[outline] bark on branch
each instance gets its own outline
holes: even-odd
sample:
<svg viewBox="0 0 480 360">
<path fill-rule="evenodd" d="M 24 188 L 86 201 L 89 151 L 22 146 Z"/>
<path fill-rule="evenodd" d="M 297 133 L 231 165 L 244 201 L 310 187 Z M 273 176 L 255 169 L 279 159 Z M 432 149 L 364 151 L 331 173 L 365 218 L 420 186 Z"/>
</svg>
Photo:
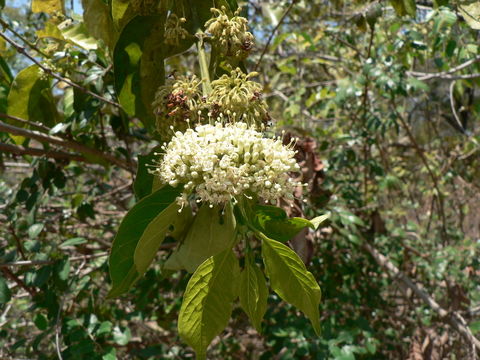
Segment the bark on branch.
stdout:
<svg viewBox="0 0 480 360">
<path fill-rule="evenodd" d="M 75 141 L 63 139 L 58 137 L 39 132 L 37 131 L 20 128 L 6 123 L 0 120 L 0 132 L 5 132 L 14 135 L 26 137 L 42 142 L 53 144 L 58 146 L 80 152 L 80 153 L 94 156 L 106 161 L 107 162 L 131 172 L 135 171 L 133 166 L 129 164 L 125 161 L 117 158 L 110 154 L 102 152 L 96 149 L 91 148 Z"/>
<path fill-rule="evenodd" d="M 27 148 L 22 146 L 7 144 L 0 142 L 0 152 L 6 152 L 18 155 L 44 156 L 46 157 L 58 159 L 65 159 L 84 162 L 88 161 L 85 157 L 75 154 L 65 152 L 61 151 L 50 150 L 46 150 L 34 148 Z"/>
</svg>

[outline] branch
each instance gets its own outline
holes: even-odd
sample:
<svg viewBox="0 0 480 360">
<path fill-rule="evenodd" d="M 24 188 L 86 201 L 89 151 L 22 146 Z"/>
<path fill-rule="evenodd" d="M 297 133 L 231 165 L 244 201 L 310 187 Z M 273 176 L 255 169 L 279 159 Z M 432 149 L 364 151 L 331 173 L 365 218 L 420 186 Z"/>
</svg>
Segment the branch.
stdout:
<svg viewBox="0 0 480 360">
<path fill-rule="evenodd" d="M 13 280 L 19 286 L 25 290 L 33 297 L 37 294 L 36 290 L 33 288 L 28 287 L 24 282 L 11 271 L 7 268 L 3 268 L 2 271 L 6 277 L 7 277 Z"/>
<path fill-rule="evenodd" d="M 289 6 L 284 13 L 271 33 L 266 43 L 259 59 L 256 64 L 254 68 L 255 72 L 258 68 L 263 59 L 263 58 L 266 53 L 275 34 L 283 22 L 286 17 L 293 7 L 298 1 L 299 0 L 292 0 L 292 1 Z"/>
<path fill-rule="evenodd" d="M 451 109 L 454 117 L 457 123 L 457 124 L 464 134 L 465 134 L 465 130 L 461 121 L 458 115 L 455 107 L 454 92 L 455 81 L 452 81 L 449 88 L 449 93 Z"/>
<path fill-rule="evenodd" d="M 406 132 L 408 137 L 414 148 L 427 170 L 427 171 L 431 178 L 435 189 L 437 193 L 437 197 L 439 208 L 440 215 L 442 219 L 442 226 L 443 236 L 447 235 L 446 234 L 446 217 L 444 207 L 444 199 L 443 192 L 441 191 L 437 176 L 436 176 L 431 168 L 423 150 L 418 144 L 409 126 L 401 114 L 397 110 L 395 102 L 392 103 L 393 110 L 399 119 L 402 126 Z"/>
<path fill-rule="evenodd" d="M 445 320 L 459 332 L 462 337 L 474 346 L 478 350 L 480 350 L 480 340 L 474 337 L 464 318 L 455 311 L 449 312 L 441 307 L 435 300 L 434 298 L 427 293 L 421 284 L 416 284 L 406 275 L 402 272 L 386 257 L 380 253 L 371 245 L 365 242 L 363 246 L 372 256 L 378 264 L 389 272 L 392 278 L 397 279 L 403 283 L 409 288 L 427 305 L 435 311 L 440 318 Z"/>
<path fill-rule="evenodd" d="M 416 77 L 420 80 L 428 80 L 432 79 L 437 78 L 448 80 L 467 79 L 475 78 L 480 77 L 480 73 L 453 76 L 452 74 L 459 71 L 464 69 L 480 61 L 480 55 L 458 66 L 446 71 L 435 73 L 427 73 L 411 71 L 407 72 L 407 75 Z"/>
<path fill-rule="evenodd" d="M 0 152 L 6 152 L 18 155 L 25 155 L 38 156 L 40 157 L 45 156 L 50 158 L 59 159 L 65 159 L 84 162 L 89 162 L 85 157 L 75 154 L 65 152 L 61 151 L 50 150 L 46 150 L 34 148 L 26 148 L 22 146 L 7 144 L 0 142 Z"/>
<path fill-rule="evenodd" d="M 48 133 L 51 129 L 46 126 L 42 124 L 38 124 L 32 121 L 27 120 L 11 115 L 0 113 L 0 118 L 4 118 L 13 120 L 20 123 L 36 128 L 38 130 Z"/>
<path fill-rule="evenodd" d="M 47 58 L 51 57 L 39 49 L 33 44 L 24 37 L 21 35 L 10 26 L 7 22 L 0 18 L 0 24 L 5 28 L 3 29 L 7 29 L 17 37 L 20 39 L 28 46 L 33 50 L 37 52 L 43 56 Z"/>
<path fill-rule="evenodd" d="M 0 32 L 0 36 L 13 46 L 17 52 L 23 55 L 38 66 L 47 74 L 71 86 L 76 88 L 85 93 L 102 101 L 118 108 L 122 107 L 118 103 L 108 99 L 95 93 L 76 83 L 54 72 L 49 68 L 45 66 L 28 53 L 25 48 L 15 42 L 2 32 Z"/>
<path fill-rule="evenodd" d="M 80 143 L 70 140 L 63 139 L 55 136 L 45 134 L 37 131 L 24 129 L 11 125 L 7 124 L 0 120 L 0 131 L 6 132 L 14 135 L 27 137 L 41 142 L 45 142 L 77 151 L 84 154 L 88 154 L 102 159 L 110 163 L 118 166 L 130 172 L 135 172 L 134 167 L 130 165 L 126 162 L 113 156 L 113 155 L 88 147 Z"/>
</svg>

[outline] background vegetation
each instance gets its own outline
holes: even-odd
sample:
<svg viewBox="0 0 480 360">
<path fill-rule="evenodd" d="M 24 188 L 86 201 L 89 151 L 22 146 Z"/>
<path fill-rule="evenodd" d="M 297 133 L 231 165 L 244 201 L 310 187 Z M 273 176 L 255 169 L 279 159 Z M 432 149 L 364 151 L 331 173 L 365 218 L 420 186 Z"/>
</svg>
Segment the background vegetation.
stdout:
<svg viewBox="0 0 480 360">
<path fill-rule="evenodd" d="M 305 233 L 290 243 L 312 270 L 323 291 L 321 310 L 322 337 L 315 336 L 306 318 L 271 294 L 261 335 L 248 325 L 247 317 L 237 308 L 226 332 L 214 341 L 208 357 L 215 359 L 477 359 L 480 349 L 480 190 L 479 126 L 480 104 L 476 90 L 480 77 L 479 32 L 480 2 L 471 0 L 313 1 L 252 1 L 242 3 L 242 14 L 248 18 L 257 42 L 244 68 L 258 72 L 276 129 L 300 136 L 298 157 L 309 185 L 308 201 L 301 210 L 309 217 L 331 212 L 329 224 L 315 233 Z M 146 99 L 174 71 L 182 73 L 198 68 L 196 49 L 187 42 L 167 50 L 154 31 L 155 21 L 144 21 L 157 1 L 85 0 L 81 3 L 50 0 L 22 4 L 8 1 L 1 5 L 0 78 L 0 359 L 191 359 L 194 353 L 177 338 L 176 321 L 188 273 L 165 274 L 158 261 L 127 295 L 115 300 L 105 300 L 109 285 L 107 254 L 121 218 L 135 202 L 132 185 L 137 165 L 158 144 Z M 136 54 L 144 59 L 141 68 L 117 50 L 128 44 L 146 40 Z M 118 86 L 128 76 L 137 76 L 144 89 Z M 165 243 L 161 251 L 171 252 L 171 244 Z M 178 2 L 188 11 L 188 1 Z"/>
</svg>

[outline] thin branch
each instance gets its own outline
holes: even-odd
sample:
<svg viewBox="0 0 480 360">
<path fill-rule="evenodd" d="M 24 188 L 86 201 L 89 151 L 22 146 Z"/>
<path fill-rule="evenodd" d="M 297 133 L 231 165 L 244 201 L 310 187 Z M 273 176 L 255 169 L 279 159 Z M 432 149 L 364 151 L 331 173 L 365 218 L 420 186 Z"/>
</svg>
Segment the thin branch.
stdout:
<svg viewBox="0 0 480 360">
<path fill-rule="evenodd" d="M 292 9 L 294 5 L 299 1 L 297 0 L 292 0 L 292 1 L 289 6 L 284 13 L 273 30 L 272 31 L 264 47 L 259 59 L 256 64 L 254 68 L 255 72 L 258 68 L 263 59 L 263 58 L 266 53 L 275 34 L 281 25 L 288 14 Z"/>
<path fill-rule="evenodd" d="M 117 102 L 110 100 L 91 91 L 80 85 L 54 72 L 49 68 L 45 66 L 28 53 L 25 48 L 15 42 L 2 32 L 0 32 L 0 36 L 13 46 L 17 52 L 23 55 L 38 66 L 47 74 L 71 86 L 76 88 L 85 93 L 91 96 L 96 98 L 101 101 L 109 104 L 118 108 L 122 107 Z"/>
<path fill-rule="evenodd" d="M 437 177 L 432 170 L 422 148 L 418 144 L 409 126 L 401 114 L 397 111 L 395 103 L 393 103 L 393 109 L 399 120 L 402 126 L 406 132 L 409 139 L 418 155 L 425 166 L 432 180 L 435 189 L 437 193 L 438 202 L 440 215 L 442 219 L 442 227 L 443 235 L 447 234 L 446 233 L 446 219 L 444 207 L 444 199 L 443 194 L 440 188 Z"/>
<path fill-rule="evenodd" d="M 463 317 L 455 311 L 449 312 L 440 306 L 431 295 L 430 296 L 421 284 L 416 284 L 406 275 L 402 272 L 386 257 L 380 253 L 371 245 L 365 242 L 363 246 L 372 256 L 378 264 L 389 272 L 392 278 L 397 279 L 409 288 L 427 305 L 435 311 L 440 318 L 445 320 L 457 330 L 463 338 L 470 343 L 478 350 L 480 350 L 480 340 L 474 337 L 474 336 Z"/>
<path fill-rule="evenodd" d="M 45 134 L 37 131 L 20 128 L 0 121 L 0 131 L 6 132 L 14 135 L 27 137 L 41 142 L 45 142 L 80 152 L 80 153 L 92 155 L 100 158 L 110 163 L 118 166 L 133 173 L 135 169 L 123 160 L 117 158 L 110 154 L 102 152 L 96 149 L 91 148 L 75 141 L 63 139 L 55 136 Z"/>
<path fill-rule="evenodd" d="M 45 57 L 47 58 L 51 57 L 49 55 L 45 53 L 24 37 L 12 28 L 7 22 L 0 18 L 0 23 L 3 27 L 7 29 L 12 33 L 18 38 L 20 39 L 28 46 L 33 50 Z"/>
<path fill-rule="evenodd" d="M 43 131 L 48 133 L 51 129 L 48 127 L 42 124 L 38 124 L 34 122 L 11 115 L 0 113 L 0 118 L 4 118 L 13 120 L 20 123 L 36 128 L 38 130 Z"/>
<path fill-rule="evenodd" d="M 454 89 L 455 81 L 452 81 L 449 88 L 449 93 L 451 109 L 454 117 L 457 123 L 457 124 L 462 131 L 464 134 L 465 132 L 463 125 L 457 113 L 455 105 L 454 94 Z"/>
<path fill-rule="evenodd" d="M 22 280 L 13 273 L 10 269 L 6 268 L 2 268 L 2 272 L 3 272 L 5 276 L 13 280 L 19 286 L 28 292 L 32 297 L 36 295 L 37 293 L 35 289 L 33 288 L 28 287 Z"/>
<path fill-rule="evenodd" d="M 50 150 L 46 150 L 34 148 L 26 148 L 22 146 L 16 145 L 7 144 L 0 142 L 0 152 L 6 152 L 11 153 L 17 155 L 26 155 L 37 156 L 42 157 L 43 156 L 56 159 L 65 159 L 84 162 L 89 162 L 85 157 L 75 154 L 65 152 L 61 151 Z"/>
<path fill-rule="evenodd" d="M 467 75 L 451 76 L 451 74 L 455 73 L 468 67 L 480 61 L 480 55 L 458 66 L 446 71 L 434 73 L 427 73 L 411 71 L 412 72 L 407 72 L 408 75 L 418 77 L 418 79 L 423 81 L 432 79 L 436 78 L 452 80 L 461 79 L 466 79 L 480 77 L 480 73 L 471 74 Z"/>
</svg>

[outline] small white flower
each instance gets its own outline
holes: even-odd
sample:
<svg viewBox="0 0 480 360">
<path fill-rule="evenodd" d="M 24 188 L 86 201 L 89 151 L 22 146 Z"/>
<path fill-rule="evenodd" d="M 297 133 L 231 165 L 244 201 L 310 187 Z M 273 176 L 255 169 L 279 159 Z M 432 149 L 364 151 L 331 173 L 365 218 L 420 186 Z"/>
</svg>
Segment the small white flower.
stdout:
<svg viewBox="0 0 480 360">
<path fill-rule="evenodd" d="M 198 200 L 213 204 L 221 204 L 241 195 L 249 196 L 254 195 L 268 202 L 274 203 L 277 199 L 284 197 L 291 200 L 294 188 L 301 185 L 290 178 L 288 172 L 298 171 L 299 167 L 294 158 L 295 153 L 290 146 L 284 146 L 280 139 L 262 138 L 262 133 L 242 122 L 227 124 L 218 122 L 214 125 L 199 125 L 194 129 L 189 129 L 184 133 L 177 132 L 170 142 L 163 147 L 164 155 L 162 160 L 153 172 L 165 183 L 175 186 L 183 183 L 184 187 L 182 195 L 176 199 L 180 205 L 185 205 L 188 201 L 188 197 L 192 194 L 196 196 Z"/>
</svg>

